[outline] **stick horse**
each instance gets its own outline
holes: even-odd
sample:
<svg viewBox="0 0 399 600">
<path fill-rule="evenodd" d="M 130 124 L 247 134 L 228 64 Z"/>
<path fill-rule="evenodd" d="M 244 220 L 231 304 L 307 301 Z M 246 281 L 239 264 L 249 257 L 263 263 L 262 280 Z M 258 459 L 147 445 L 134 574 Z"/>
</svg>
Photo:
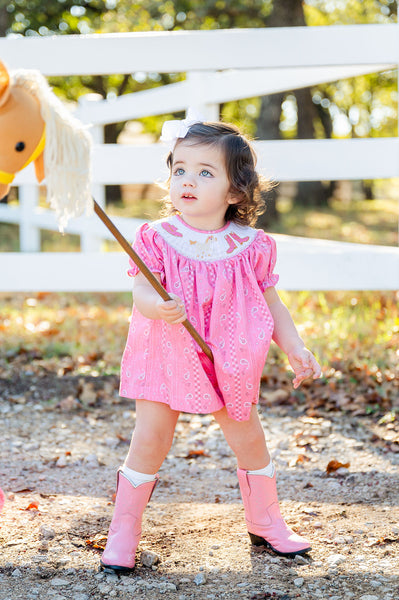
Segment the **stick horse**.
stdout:
<svg viewBox="0 0 399 600">
<path fill-rule="evenodd" d="M 43 75 L 35 70 L 16 70 L 10 74 L 0 60 L 0 199 L 7 194 L 16 174 L 32 162 L 39 183 L 45 179 L 48 201 L 55 212 L 62 232 L 69 219 L 85 213 L 90 214 L 94 210 L 137 266 L 164 300 L 171 300 L 170 296 L 98 204 L 91 196 L 90 184 L 91 137 L 84 125 L 74 118 L 52 91 Z M 205 367 L 209 360 L 213 362 L 213 356 L 209 347 L 187 319 L 183 324 L 200 347 L 199 355 Z"/>
</svg>

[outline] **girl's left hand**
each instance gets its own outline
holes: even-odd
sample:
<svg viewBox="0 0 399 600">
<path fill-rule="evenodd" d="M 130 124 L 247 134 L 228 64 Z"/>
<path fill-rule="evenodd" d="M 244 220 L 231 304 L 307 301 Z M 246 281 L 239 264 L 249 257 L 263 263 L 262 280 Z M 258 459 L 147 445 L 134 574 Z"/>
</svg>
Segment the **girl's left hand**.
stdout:
<svg viewBox="0 0 399 600">
<path fill-rule="evenodd" d="M 294 389 L 297 389 L 303 381 L 311 377 L 314 379 L 321 377 L 321 368 L 314 356 L 306 347 L 299 347 L 288 353 L 288 360 L 295 374 L 295 377 L 293 381 L 293 385 Z"/>
</svg>

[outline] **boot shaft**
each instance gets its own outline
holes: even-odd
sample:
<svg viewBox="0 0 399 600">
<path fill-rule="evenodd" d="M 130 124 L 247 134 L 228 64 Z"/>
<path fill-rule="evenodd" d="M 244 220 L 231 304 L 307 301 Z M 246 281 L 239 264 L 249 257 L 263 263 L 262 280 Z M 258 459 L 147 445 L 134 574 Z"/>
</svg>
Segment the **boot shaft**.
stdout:
<svg viewBox="0 0 399 600">
<path fill-rule="evenodd" d="M 115 513 L 128 513 L 137 518 L 141 518 L 145 508 L 149 502 L 157 484 L 159 479 L 159 475 L 155 475 L 155 481 L 151 481 L 135 486 L 127 478 L 119 468 L 117 475 L 115 507 Z"/>
<path fill-rule="evenodd" d="M 101 563 L 103 567 L 116 572 L 129 572 L 135 567 L 135 553 L 141 537 L 141 525 L 143 512 L 150 499 L 158 481 L 159 477 L 155 475 L 155 481 L 146 482 L 135 487 L 124 475 L 120 469 L 117 475 L 117 487 L 114 514 L 110 525 L 106 547 L 102 556 Z"/>
<path fill-rule="evenodd" d="M 276 483 L 276 474 L 271 478 L 264 475 L 253 475 L 242 469 L 237 469 L 237 473 L 247 521 L 254 523 L 262 523 L 271 518 L 281 518 L 281 515 L 278 502 L 278 497 Z"/>
</svg>

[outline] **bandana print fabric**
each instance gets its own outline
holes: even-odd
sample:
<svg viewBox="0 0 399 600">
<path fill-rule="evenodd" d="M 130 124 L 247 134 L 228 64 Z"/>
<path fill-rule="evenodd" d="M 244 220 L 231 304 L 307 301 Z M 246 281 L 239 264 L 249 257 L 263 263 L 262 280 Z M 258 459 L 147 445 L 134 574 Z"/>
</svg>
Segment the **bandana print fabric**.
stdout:
<svg viewBox="0 0 399 600">
<path fill-rule="evenodd" d="M 276 284 L 279 278 L 273 271 L 276 260 L 275 241 L 263 231 L 229 222 L 218 231 L 203 231 L 189 227 L 178 215 L 144 225 L 137 232 L 134 248 L 150 269 L 160 274 L 162 283 L 168 292 L 180 296 L 184 302 L 188 318 L 210 347 L 214 356 L 213 366 L 181 324 L 172 325 L 160 320 L 152 320 L 141 315 L 134 306 L 126 345 L 122 360 L 120 393 L 123 397 L 167 403 L 173 410 L 205 414 L 215 412 L 225 406 L 231 418 L 240 421 L 249 419 L 252 404 L 258 403 L 260 379 L 273 333 L 273 320 L 263 295 L 266 288 Z M 139 271 L 132 262 L 128 275 L 135 276 Z"/>
</svg>

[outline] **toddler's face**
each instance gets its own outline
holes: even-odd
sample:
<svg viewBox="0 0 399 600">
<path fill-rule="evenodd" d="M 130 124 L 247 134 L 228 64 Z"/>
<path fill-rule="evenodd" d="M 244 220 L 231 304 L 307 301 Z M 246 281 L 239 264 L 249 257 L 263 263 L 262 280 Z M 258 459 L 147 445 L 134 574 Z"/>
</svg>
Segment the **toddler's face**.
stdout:
<svg viewBox="0 0 399 600">
<path fill-rule="evenodd" d="M 205 230 L 216 230 L 224 226 L 226 212 L 229 205 L 237 202 L 230 195 L 230 183 L 227 173 L 223 153 L 217 146 L 201 145 L 194 145 L 184 140 L 177 143 L 174 151 L 170 182 L 170 198 L 175 209 L 180 212 L 182 218 L 189 225 L 195 228 Z"/>
</svg>

